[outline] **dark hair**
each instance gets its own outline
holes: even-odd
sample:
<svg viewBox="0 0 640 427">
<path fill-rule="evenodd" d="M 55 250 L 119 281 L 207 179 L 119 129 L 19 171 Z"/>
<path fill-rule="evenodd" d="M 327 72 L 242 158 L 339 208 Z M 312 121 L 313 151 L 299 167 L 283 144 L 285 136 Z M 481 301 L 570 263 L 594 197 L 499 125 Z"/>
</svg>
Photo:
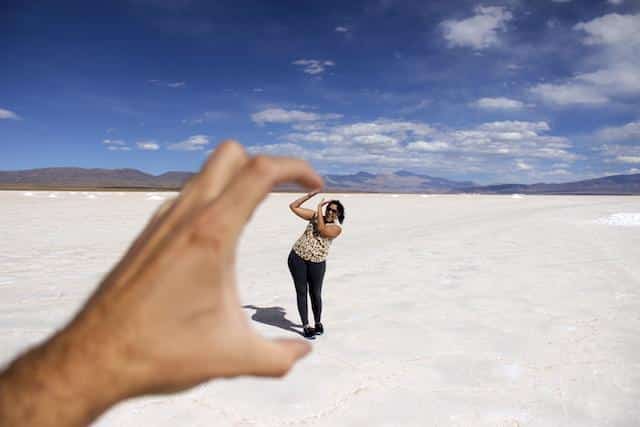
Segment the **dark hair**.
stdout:
<svg viewBox="0 0 640 427">
<path fill-rule="evenodd" d="M 339 200 L 331 200 L 327 205 L 327 209 L 330 205 L 334 204 L 337 205 L 338 211 L 337 217 L 341 225 L 344 221 L 344 207 Z"/>
</svg>

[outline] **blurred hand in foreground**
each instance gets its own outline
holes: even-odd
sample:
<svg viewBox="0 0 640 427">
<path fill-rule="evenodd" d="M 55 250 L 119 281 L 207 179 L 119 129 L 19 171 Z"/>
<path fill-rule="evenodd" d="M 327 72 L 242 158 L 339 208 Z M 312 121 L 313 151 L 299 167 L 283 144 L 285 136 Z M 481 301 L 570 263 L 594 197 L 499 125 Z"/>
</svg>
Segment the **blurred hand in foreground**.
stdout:
<svg viewBox="0 0 640 427">
<path fill-rule="evenodd" d="M 242 311 L 236 288 L 235 257 L 239 236 L 255 209 L 276 184 L 293 181 L 307 188 L 322 188 L 322 179 L 305 161 L 292 158 L 260 156 L 249 158 L 241 145 L 233 141 L 225 141 L 218 146 L 199 172 L 186 184 L 178 197 L 164 204 L 155 214 L 121 260 L 107 276 L 82 308 L 67 326 L 11 363 L 0 375 L 0 425 L 86 425 L 119 401 L 138 395 L 177 392 L 214 378 L 250 375 L 277 377 L 286 374 L 294 363 L 310 351 L 310 345 L 298 339 L 267 340 L 254 333 Z"/>
</svg>

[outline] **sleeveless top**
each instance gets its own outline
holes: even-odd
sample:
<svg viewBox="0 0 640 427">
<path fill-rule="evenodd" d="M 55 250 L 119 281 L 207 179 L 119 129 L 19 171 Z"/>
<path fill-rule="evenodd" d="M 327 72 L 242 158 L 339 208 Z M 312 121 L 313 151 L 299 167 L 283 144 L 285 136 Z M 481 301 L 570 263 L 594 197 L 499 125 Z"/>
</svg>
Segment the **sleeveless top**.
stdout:
<svg viewBox="0 0 640 427">
<path fill-rule="evenodd" d="M 317 211 L 309 222 L 304 232 L 295 243 L 292 248 L 296 254 L 305 260 L 318 263 L 326 260 L 331 242 L 334 239 L 321 236 L 317 228 Z"/>
</svg>

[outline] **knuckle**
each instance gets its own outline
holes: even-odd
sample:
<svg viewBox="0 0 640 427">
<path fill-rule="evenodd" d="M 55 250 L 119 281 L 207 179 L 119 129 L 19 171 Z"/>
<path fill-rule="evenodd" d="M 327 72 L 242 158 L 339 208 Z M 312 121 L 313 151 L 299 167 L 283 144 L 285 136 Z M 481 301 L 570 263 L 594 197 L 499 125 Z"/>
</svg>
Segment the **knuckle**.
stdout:
<svg viewBox="0 0 640 427">
<path fill-rule="evenodd" d="M 195 241 L 203 244 L 216 251 L 221 251 L 225 248 L 231 223 L 229 215 L 215 206 L 213 206 L 203 212 L 195 222 L 192 236 Z"/>
<path fill-rule="evenodd" d="M 262 176 L 270 176 L 273 172 L 275 167 L 272 159 L 267 156 L 263 155 L 259 155 L 255 157 L 250 161 L 250 168 L 256 173 Z"/>
<path fill-rule="evenodd" d="M 236 141 L 231 139 L 226 139 L 228 140 L 223 140 L 218 146 L 218 150 L 226 152 L 227 151 L 244 153 L 244 149 L 242 145 Z"/>
</svg>

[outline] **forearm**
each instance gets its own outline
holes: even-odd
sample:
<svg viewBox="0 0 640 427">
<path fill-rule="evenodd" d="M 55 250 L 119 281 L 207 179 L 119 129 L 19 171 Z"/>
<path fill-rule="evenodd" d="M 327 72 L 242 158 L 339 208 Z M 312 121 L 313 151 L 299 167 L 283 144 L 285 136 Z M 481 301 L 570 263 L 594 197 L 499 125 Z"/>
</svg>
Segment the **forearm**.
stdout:
<svg viewBox="0 0 640 427">
<path fill-rule="evenodd" d="M 117 382 L 101 362 L 103 358 L 91 353 L 89 346 L 83 345 L 63 332 L 55 335 L 45 342 L 31 349 L 13 361 L 0 375 L 0 426 L 86 426 L 123 397 L 120 393 L 116 392 Z M 100 342 L 100 337 L 85 337 Z"/>
<path fill-rule="evenodd" d="M 309 193 L 297 199 L 291 203 L 290 204 L 289 206 L 292 208 L 296 208 L 301 206 L 304 202 L 310 199 Z"/>
<path fill-rule="evenodd" d="M 319 231 L 323 231 L 325 226 L 324 219 L 322 213 L 322 206 L 320 203 L 317 208 L 317 216 L 316 214 L 317 220 L 317 226 Z"/>
</svg>

